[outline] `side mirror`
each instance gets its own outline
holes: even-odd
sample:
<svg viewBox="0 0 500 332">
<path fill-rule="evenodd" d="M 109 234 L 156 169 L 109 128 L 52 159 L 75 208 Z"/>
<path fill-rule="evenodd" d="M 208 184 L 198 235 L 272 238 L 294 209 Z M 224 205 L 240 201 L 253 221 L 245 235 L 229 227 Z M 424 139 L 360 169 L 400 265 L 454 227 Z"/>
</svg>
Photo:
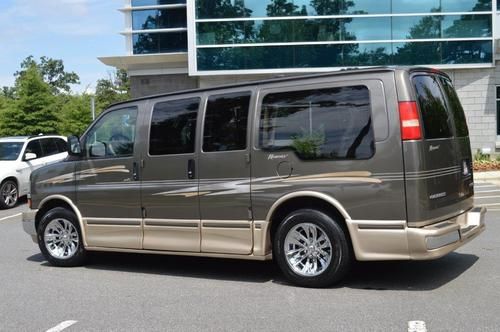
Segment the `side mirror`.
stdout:
<svg viewBox="0 0 500 332">
<path fill-rule="evenodd" d="M 27 152 L 29 153 L 25 153 L 24 157 L 24 161 L 28 161 L 33 160 L 37 158 L 37 155 L 35 153 L 31 153 Z"/>
<path fill-rule="evenodd" d="M 69 136 L 67 139 L 67 150 L 69 155 L 72 156 L 81 156 L 82 152 L 81 146 L 80 143 L 79 138 L 75 136 Z"/>
</svg>

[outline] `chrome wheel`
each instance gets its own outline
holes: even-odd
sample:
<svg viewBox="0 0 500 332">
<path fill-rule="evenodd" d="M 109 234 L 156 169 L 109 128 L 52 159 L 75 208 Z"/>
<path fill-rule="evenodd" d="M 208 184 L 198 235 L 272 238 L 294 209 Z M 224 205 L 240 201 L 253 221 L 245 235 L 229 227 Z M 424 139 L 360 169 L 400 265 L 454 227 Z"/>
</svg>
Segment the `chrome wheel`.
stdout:
<svg viewBox="0 0 500 332">
<path fill-rule="evenodd" d="M 44 240 L 45 246 L 50 255 L 59 259 L 68 259 L 75 255 L 78 249 L 79 243 L 79 237 L 78 232 L 74 225 L 68 220 L 62 218 L 58 218 L 49 222 L 44 232 Z"/>
<path fill-rule="evenodd" d="M 284 243 L 284 251 L 287 263 L 294 272 L 302 276 L 311 277 L 316 276 L 324 272 L 330 264 L 332 257 L 332 246 L 328 237 L 322 228 L 312 223 L 300 223 L 290 229 L 286 236 Z"/>
<path fill-rule="evenodd" d="M 10 207 L 14 206 L 17 202 L 18 198 L 18 193 L 17 186 L 12 182 L 10 181 L 5 183 L 2 187 L 1 195 L 3 201 L 6 206 Z"/>
</svg>

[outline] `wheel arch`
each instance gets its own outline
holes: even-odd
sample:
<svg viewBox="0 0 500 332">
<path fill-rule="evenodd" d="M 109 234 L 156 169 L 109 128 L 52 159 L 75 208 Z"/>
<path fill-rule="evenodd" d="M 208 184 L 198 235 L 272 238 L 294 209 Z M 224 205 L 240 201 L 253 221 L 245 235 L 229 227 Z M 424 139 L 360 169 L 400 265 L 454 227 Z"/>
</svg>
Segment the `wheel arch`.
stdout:
<svg viewBox="0 0 500 332">
<path fill-rule="evenodd" d="M 276 201 L 271 207 L 266 217 L 266 221 L 269 223 L 267 236 L 269 243 L 273 243 L 275 233 L 279 225 L 286 215 L 295 210 L 304 209 L 316 209 L 338 220 L 345 233 L 352 248 L 352 241 L 350 232 L 346 222 L 351 219 L 348 213 L 342 205 L 334 198 L 328 195 L 322 193 L 311 191 L 303 191 L 285 195 Z"/>
<path fill-rule="evenodd" d="M 78 222 L 82 236 L 83 243 L 85 247 L 87 246 L 85 229 L 83 224 L 83 220 L 80 212 L 72 200 L 65 196 L 61 195 L 53 195 L 45 198 L 40 202 L 39 206 L 38 211 L 35 218 L 35 230 L 37 230 L 40 222 L 46 212 L 54 208 L 60 207 L 65 208 L 73 212 L 77 216 Z"/>
<path fill-rule="evenodd" d="M 19 185 L 19 181 L 16 176 L 11 175 L 6 177 L 0 182 L 2 184 L 7 181 L 10 180 L 11 180 L 15 182 L 18 188 L 18 192 L 20 190 Z"/>
</svg>

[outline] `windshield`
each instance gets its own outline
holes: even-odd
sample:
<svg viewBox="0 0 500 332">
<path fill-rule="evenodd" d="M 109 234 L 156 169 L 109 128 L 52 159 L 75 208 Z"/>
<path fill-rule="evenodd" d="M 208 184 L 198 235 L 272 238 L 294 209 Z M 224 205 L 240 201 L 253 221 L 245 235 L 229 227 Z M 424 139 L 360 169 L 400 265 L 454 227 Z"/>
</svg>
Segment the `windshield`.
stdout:
<svg viewBox="0 0 500 332">
<path fill-rule="evenodd" d="M 20 153 L 24 143 L 22 142 L 0 142 L 0 160 L 3 161 L 16 160 L 18 157 Z"/>
</svg>

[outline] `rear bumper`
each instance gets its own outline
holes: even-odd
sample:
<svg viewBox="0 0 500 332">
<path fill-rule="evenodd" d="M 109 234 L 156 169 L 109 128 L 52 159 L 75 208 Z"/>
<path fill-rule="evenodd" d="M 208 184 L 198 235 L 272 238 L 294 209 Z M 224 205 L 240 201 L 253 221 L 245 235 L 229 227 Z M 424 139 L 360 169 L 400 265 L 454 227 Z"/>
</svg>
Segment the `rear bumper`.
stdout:
<svg viewBox="0 0 500 332">
<path fill-rule="evenodd" d="M 425 260 L 439 258 L 455 250 L 476 237 L 485 229 L 484 219 L 486 211 L 486 207 L 476 207 L 454 218 L 421 228 L 408 228 L 407 231 L 410 259 L 415 260 Z"/>
<path fill-rule="evenodd" d="M 23 229 L 27 234 L 31 236 L 33 242 L 37 243 L 37 234 L 35 226 L 35 218 L 38 211 L 39 210 L 31 210 L 27 212 L 23 212 L 22 219 L 22 223 Z"/>
<path fill-rule="evenodd" d="M 349 230 L 356 258 L 361 261 L 404 260 L 427 260 L 439 258 L 455 250 L 478 236 L 486 228 L 484 223 L 486 208 L 482 207 L 476 207 L 458 216 L 420 228 L 408 227 L 406 221 L 383 221 L 365 220 L 361 221 L 347 220 Z"/>
</svg>

